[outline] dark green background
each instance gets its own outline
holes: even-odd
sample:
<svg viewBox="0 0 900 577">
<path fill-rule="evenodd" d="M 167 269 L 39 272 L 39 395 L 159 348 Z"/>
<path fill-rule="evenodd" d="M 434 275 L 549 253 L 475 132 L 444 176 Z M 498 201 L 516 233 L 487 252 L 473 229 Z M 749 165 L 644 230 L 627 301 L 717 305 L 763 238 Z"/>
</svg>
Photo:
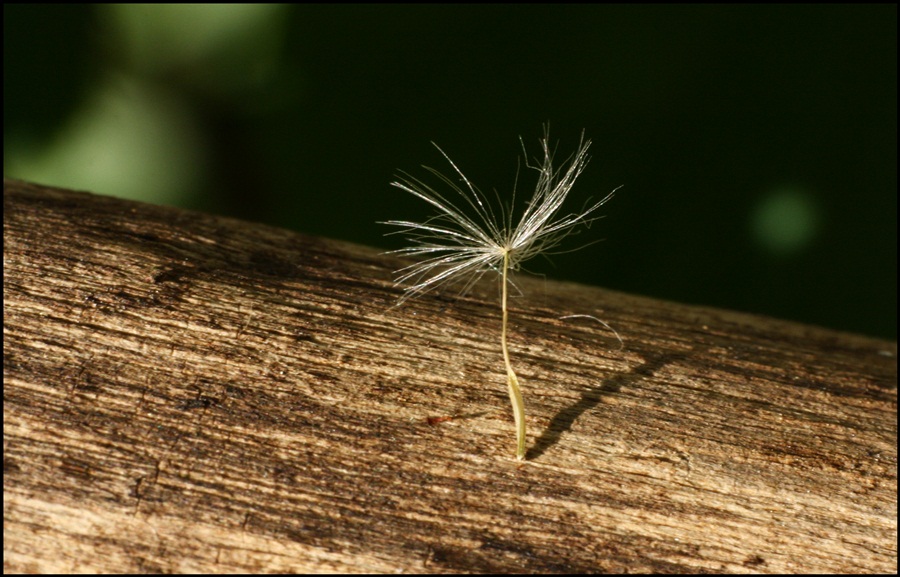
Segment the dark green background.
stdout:
<svg viewBox="0 0 900 577">
<path fill-rule="evenodd" d="M 43 174 L 16 160 L 22 154 L 38 155 L 74 126 L 80 109 L 109 78 L 133 78 L 146 93 L 166 95 L 192 127 L 191 163 L 197 175 L 181 198 L 146 198 L 385 248 L 402 246 L 375 220 L 425 218 L 426 205 L 387 185 L 398 168 L 418 173 L 420 163 L 445 168 L 429 141 L 436 141 L 484 190 L 508 191 L 515 177 L 520 134 L 533 147 L 547 120 L 563 154 L 572 151 L 582 128 L 594 142 L 591 163 L 572 193 L 572 208 L 624 184 L 599 223 L 573 243 L 599 238 L 604 242 L 527 267 L 550 276 L 679 301 L 738 309 L 896 340 L 897 154 L 897 6 L 662 7 L 658 6 L 306 6 L 280 8 L 274 16 L 195 58 L 177 58 L 178 43 L 150 38 L 148 55 L 135 59 L 126 48 L 135 32 L 120 28 L 104 7 L 4 6 L 4 170 L 8 176 L 41 180 Z M 770 248 L 753 233 L 754 215 L 781 191 L 799 204 L 814 226 L 806 239 L 782 250 Z M 207 15 L 175 15 L 185 47 L 200 37 Z M 48 183 L 114 193 L 89 180 Z M 795 213 L 774 211 L 788 230 Z M 141 22 L 153 23 L 153 7 L 145 7 Z"/>
</svg>

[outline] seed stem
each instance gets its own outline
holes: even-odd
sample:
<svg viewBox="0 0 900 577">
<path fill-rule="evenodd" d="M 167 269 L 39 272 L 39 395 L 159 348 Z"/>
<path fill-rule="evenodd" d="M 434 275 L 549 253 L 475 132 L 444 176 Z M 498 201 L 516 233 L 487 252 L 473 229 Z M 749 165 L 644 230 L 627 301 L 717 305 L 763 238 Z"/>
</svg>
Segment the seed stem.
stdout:
<svg viewBox="0 0 900 577">
<path fill-rule="evenodd" d="M 507 302 L 508 298 L 508 285 L 509 251 L 505 250 L 502 271 L 502 329 L 501 334 L 502 348 L 508 379 L 508 389 L 513 410 L 517 437 L 517 445 L 516 456 L 518 460 L 524 460 L 526 444 L 526 430 L 524 400 L 518 384 L 518 379 L 511 366 L 507 342 L 508 312 Z"/>
</svg>

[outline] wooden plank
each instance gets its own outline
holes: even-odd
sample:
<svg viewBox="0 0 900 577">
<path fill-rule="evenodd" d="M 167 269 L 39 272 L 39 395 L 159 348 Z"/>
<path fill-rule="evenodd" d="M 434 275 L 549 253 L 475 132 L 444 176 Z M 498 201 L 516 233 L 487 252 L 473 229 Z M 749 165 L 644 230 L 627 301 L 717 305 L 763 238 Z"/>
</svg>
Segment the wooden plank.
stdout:
<svg viewBox="0 0 900 577">
<path fill-rule="evenodd" d="M 525 393 L 529 439 L 528 461 L 517 463 L 501 353 L 497 284 L 485 281 L 464 298 L 428 296 L 393 307 L 399 292 L 390 281 L 401 262 L 370 249 L 245 222 L 6 180 L 4 187 L 4 564 L 12 572 L 389 572 L 896 572 L 897 343 L 737 313 L 652 300 L 597 288 L 518 277 L 523 296 L 511 300 L 511 355 Z M 592 314 L 615 326 L 626 346 L 590 319 L 559 319 L 570 314 Z"/>
</svg>

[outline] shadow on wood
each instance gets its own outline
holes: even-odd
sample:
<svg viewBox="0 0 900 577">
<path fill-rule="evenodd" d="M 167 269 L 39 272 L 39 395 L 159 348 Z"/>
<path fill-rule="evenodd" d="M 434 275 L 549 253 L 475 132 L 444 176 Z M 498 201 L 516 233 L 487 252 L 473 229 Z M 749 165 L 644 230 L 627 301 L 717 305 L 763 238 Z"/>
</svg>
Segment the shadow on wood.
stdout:
<svg viewBox="0 0 900 577">
<path fill-rule="evenodd" d="M 657 301 L 589 287 L 519 278 L 524 295 L 511 304 L 511 353 L 525 392 L 529 433 L 529 461 L 514 460 L 514 434 L 499 343 L 497 285 L 487 281 L 463 298 L 424 297 L 397 307 L 391 272 L 401 262 L 370 249 L 223 218 L 6 180 L 4 188 L 4 560 L 6 572 L 597 572 L 896 572 L 896 343 L 730 312 Z M 596 322 L 558 317 L 576 313 L 596 315 L 617 329 L 626 347 Z"/>
</svg>

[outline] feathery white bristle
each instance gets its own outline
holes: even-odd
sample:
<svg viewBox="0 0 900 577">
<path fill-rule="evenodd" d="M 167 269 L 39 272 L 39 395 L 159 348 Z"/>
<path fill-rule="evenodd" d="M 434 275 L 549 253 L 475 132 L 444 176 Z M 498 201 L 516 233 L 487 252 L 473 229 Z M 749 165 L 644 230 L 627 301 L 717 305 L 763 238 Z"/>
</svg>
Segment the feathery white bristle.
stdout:
<svg viewBox="0 0 900 577">
<path fill-rule="evenodd" d="M 575 153 L 562 168 L 554 169 L 547 129 L 541 141 L 543 158 L 539 166 L 526 165 L 539 172 L 535 191 L 517 224 L 512 226 L 512 208 L 498 202 L 496 207 L 485 194 L 475 187 L 444 151 L 434 144 L 462 181 L 463 187 L 433 168 L 424 168 L 455 193 L 455 202 L 420 179 L 404 173 L 392 185 L 422 199 L 438 210 L 435 215 L 422 223 L 393 220 L 383 223 L 403 229 L 389 234 L 404 234 L 413 242 L 412 246 L 390 252 L 396 254 L 426 258 L 396 271 L 396 282 L 405 287 L 400 303 L 450 283 L 465 280 L 464 290 L 468 289 L 488 271 L 499 272 L 505 255 L 509 255 L 509 268 L 516 269 L 522 263 L 541 253 L 547 254 L 580 225 L 586 225 L 600 217 L 592 214 L 613 196 L 614 191 L 581 212 L 557 216 L 565 200 L 589 159 L 587 152 L 591 142 L 582 138 Z"/>
</svg>

